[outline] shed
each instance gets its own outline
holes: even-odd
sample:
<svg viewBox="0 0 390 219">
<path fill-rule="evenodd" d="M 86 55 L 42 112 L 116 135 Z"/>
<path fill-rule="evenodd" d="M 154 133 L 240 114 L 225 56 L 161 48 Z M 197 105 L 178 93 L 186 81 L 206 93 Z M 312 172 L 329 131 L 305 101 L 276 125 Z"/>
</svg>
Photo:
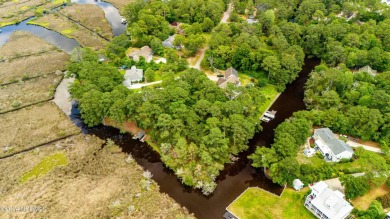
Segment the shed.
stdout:
<svg viewBox="0 0 390 219">
<path fill-rule="evenodd" d="M 300 191 L 304 186 L 303 182 L 299 179 L 295 179 L 293 182 L 293 187 L 296 191 Z"/>
<path fill-rule="evenodd" d="M 368 64 L 367 66 L 361 67 L 359 70 L 359 72 L 366 72 L 370 74 L 371 75 L 375 76 L 377 72 L 377 70 L 372 69 Z"/>
</svg>

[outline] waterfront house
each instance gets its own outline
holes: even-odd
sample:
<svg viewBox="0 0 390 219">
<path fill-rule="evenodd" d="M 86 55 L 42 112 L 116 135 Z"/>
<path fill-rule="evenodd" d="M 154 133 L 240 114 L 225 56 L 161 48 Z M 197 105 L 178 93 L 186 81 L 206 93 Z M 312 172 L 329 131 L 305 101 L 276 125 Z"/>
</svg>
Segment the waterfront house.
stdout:
<svg viewBox="0 0 390 219">
<path fill-rule="evenodd" d="M 314 214 L 317 218 L 324 219 L 344 219 L 349 215 L 353 208 L 344 198 L 344 194 L 337 190 L 334 191 L 330 189 L 326 183 L 322 181 L 308 187 L 312 188 L 311 189 L 311 193 L 307 196 L 304 204 L 306 208 Z"/>
<path fill-rule="evenodd" d="M 332 131 L 328 128 L 321 128 L 319 129 L 315 129 L 313 136 L 312 136 L 315 142 L 315 148 L 319 150 L 325 158 L 326 161 L 334 162 L 338 162 L 342 159 L 351 159 L 354 153 L 353 149 L 347 144 L 343 141 L 335 137 L 335 136 Z"/>
<path fill-rule="evenodd" d="M 224 75 L 224 77 L 219 78 L 217 84 L 219 87 L 224 89 L 226 88 L 228 83 L 231 83 L 237 86 L 240 86 L 241 84 L 239 80 L 239 77 L 237 72 L 233 67 L 229 67 L 225 72 Z"/>
<path fill-rule="evenodd" d="M 142 48 L 138 49 L 137 49 L 129 54 L 129 58 L 130 58 L 137 62 L 140 60 L 140 57 L 144 57 L 146 62 L 148 62 L 152 61 L 153 57 L 153 53 L 152 49 L 148 46 L 143 46 Z"/>
<path fill-rule="evenodd" d="M 295 179 L 294 181 L 293 179 L 293 187 L 296 191 L 300 191 L 304 186 L 303 182 L 299 179 Z"/>
<path fill-rule="evenodd" d="M 137 69 L 136 66 L 132 66 L 130 69 L 126 70 L 124 77 L 123 85 L 129 88 L 130 88 L 132 84 L 137 82 L 141 82 L 143 78 L 143 69 Z"/>
</svg>

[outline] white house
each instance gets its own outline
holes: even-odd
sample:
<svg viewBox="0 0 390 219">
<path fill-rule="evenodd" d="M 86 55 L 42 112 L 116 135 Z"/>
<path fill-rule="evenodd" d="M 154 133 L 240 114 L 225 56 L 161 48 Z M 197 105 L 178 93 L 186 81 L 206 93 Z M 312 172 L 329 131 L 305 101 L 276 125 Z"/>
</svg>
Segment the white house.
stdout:
<svg viewBox="0 0 390 219">
<path fill-rule="evenodd" d="M 311 189 L 311 194 L 306 197 L 305 203 L 305 207 L 314 214 L 317 218 L 324 219 L 344 219 L 349 215 L 353 208 L 344 198 L 344 195 L 340 191 L 336 190 L 335 191 L 331 190 L 325 182 L 321 181 L 308 187 L 312 188 Z"/>
<path fill-rule="evenodd" d="M 354 153 L 353 149 L 347 144 L 343 141 L 335 137 L 335 136 L 332 131 L 328 128 L 321 128 L 319 129 L 315 129 L 313 136 L 312 136 L 315 141 L 315 148 L 319 150 L 325 157 L 326 160 L 332 162 L 337 162 L 341 160 L 342 159 L 351 159 Z"/>
<path fill-rule="evenodd" d="M 296 191 L 300 191 L 304 186 L 303 182 L 299 179 L 295 179 L 294 181 L 293 179 L 293 187 Z"/>
<path fill-rule="evenodd" d="M 125 86 L 129 88 L 131 87 L 131 86 L 134 82 L 138 82 L 142 81 L 143 77 L 143 69 L 137 69 L 136 66 L 132 66 L 131 69 L 126 70 L 124 77 L 125 80 L 121 83 Z"/>
</svg>

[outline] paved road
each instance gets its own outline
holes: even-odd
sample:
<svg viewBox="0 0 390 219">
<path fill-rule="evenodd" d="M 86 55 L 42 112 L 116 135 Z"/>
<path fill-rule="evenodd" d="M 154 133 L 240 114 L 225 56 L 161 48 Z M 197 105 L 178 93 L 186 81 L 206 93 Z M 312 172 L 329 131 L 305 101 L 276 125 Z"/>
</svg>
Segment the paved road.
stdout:
<svg viewBox="0 0 390 219">
<path fill-rule="evenodd" d="M 157 81 L 149 83 L 141 84 L 137 84 L 131 85 L 132 86 L 128 88 L 130 89 L 138 89 L 143 87 L 152 85 L 161 83 L 163 81 L 161 80 L 159 81 Z"/>
<path fill-rule="evenodd" d="M 344 194 L 345 194 L 345 190 L 343 186 L 342 186 L 340 181 L 339 178 L 335 178 L 331 179 L 325 180 L 323 181 L 328 185 L 330 189 L 334 190 L 338 190 Z M 356 177 L 364 175 L 364 173 L 354 173 L 356 174 L 351 174 L 351 175 Z"/>
</svg>

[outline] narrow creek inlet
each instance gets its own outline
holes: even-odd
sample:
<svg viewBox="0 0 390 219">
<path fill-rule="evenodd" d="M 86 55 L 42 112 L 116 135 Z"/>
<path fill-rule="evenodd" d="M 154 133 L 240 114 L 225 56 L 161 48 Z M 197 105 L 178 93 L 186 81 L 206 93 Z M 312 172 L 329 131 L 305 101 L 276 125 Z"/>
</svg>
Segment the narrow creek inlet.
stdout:
<svg viewBox="0 0 390 219">
<path fill-rule="evenodd" d="M 68 38 L 60 33 L 50 30 L 40 26 L 27 24 L 27 22 L 36 17 L 32 17 L 17 24 L 2 27 L 0 35 L 0 47 L 6 43 L 11 35 L 16 31 L 28 31 L 41 38 L 60 49 L 69 54 L 71 53 L 73 49 L 80 46 L 80 45 L 76 40 Z M 72 3 L 81 4 L 93 4 L 98 6 L 105 12 L 105 16 L 111 27 L 114 36 L 117 36 L 124 32 L 126 25 L 121 24 L 121 17 L 117 8 L 110 4 L 106 2 L 91 0 L 72 0 Z"/>
<path fill-rule="evenodd" d="M 262 123 L 263 131 L 255 135 L 249 144 L 250 148 L 246 151 L 239 154 L 239 160 L 226 166 L 217 179 L 218 185 L 214 193 L 209 196 L 202 195 L 200 191 L 182 185 L 175 175 L 171 170 L 166 168 L 160 160 L 159 155 L 150 147 L 145 143 L 133 140 L 129 134 L 121 134 L 118 129 L 101 125 L 95 127 L 84 129 L 87 133 L 95 135 L 103 139 L 112 139 L 122 148 L 123 152 L 131 154 L 140 165 L 153 174 L 153 179 L 160 185 L 160 191 L 166 193 L 182 206 L 184 206 L 198 218 L 202 219 L 211 218 L 221 218 L 224 213 L 227 206 L 248 187 L 257 186 L 275 194 L 280 194 L 283 188 L 265 177 L 262 171 L 251 167 L 247 156 L 253 152 L 257 146 L 264 146 L 269 147 L 273 140 L 274 129 L 287 118 L 291 116 L 294 112 L 305 109 L 303 98 L 304 84 L 306 83 L 309 74 L 315 66 L 319 64 L 319 60 L 313 59 L 305 59 L 305 65 L 297 78 L 292 84 L 291 83 L 270 108 L 277 111 L 276 118 L 268 123 Z M 73 111 L 77 113 L 77 109 Z"/>
</svg>

